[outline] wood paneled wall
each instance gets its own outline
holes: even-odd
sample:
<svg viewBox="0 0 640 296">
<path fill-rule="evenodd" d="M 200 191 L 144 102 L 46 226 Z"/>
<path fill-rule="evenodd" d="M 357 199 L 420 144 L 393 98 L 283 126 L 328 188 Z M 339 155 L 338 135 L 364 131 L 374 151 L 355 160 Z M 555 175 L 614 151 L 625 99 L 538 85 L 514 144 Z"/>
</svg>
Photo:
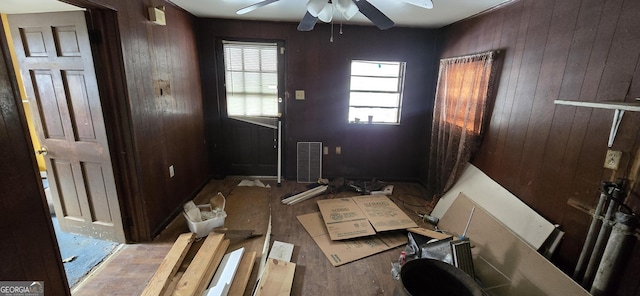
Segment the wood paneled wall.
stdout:
<svg viewBox="0 0 640 296">
<path fill-rule="evenodd" d="M 17 82 L 9 54 L 6 37 L 2 36 L 0 42 L 0 152 L 0 171 L 4 175 L 0 179 L 0 232 L 3 236 L 0 240 L 0 277 L 3 281 L 44 281 L 45 295 L 70 295 L 64 270 L 43 190 L 34 154 L 20 97 L 18 93 Z M 0 33 L 4 30 L 0 23 Z"/>
<path fill-rule="evenodd" d="M 140 0 L 128 1 L 106 0 L 69 0 L 84 7 L 102 8 L 116 11 L 116 16 L 124 67 L 121 74 L 126 81 L 125 111 L 129 114 L 129 124 L 136 178 L 137 184 L 129 202 L 142 210 L 129 222 L 138 223 L 138 232 L 131 239 L 136 241 L 149 240 L 163 229 L 165 225 L 182 207 L 182 203 L 193 197 L 209 178 L 208 174 L 201 86 L 196 37 L 196 18 L 180 8 L 168 2 L 160 0 Z M 148 20 L 147 8 L 164 6 L 167 26 L 155 25 Z M 169 178 L 169 165 L 175 167 L 175 177 Z M 156 86 L 168 83 L 169 87 L 160 92 Z"/>
<path fill-rule="evenodd" d="M 285 44 L 285 92 L 285 147 L 283 151 L 285 161 L 284 176 L 290 179 L 296 177 L 296 143 L 303 141 L 320 141 L 329 148 L 330 153 L 323 156 L 323 177 L 349 177 L 389 179 L 417 179 L 425 168 L 419 164 L 425 153 L 420 148 L 430 122 L 424 118 L 431 115 L 437 70 L 437 34 L 434 30 L 399 28 L 381 31 L 371 26 L 344 26 L 340 35 L 340 25 L 334 24 L 334 41 L 330 43 L 331 25 L 318 23 L 312 32 L 298 32 L 296 23 L 258 22 L 212 19 L 200 19 L 198 35 L 207 119 L 207 125 L 214 127 L 210 134 L 211 149 L 213 156 L 212 169 L 220 168 L 221 146 L 218 125 L 219 115 L 216 84 L 215 45 L 216 38 L 235 38 L 283 40 Z M 354 59 L 406 61 L 407 66 L 401 125 L 357 125 L 347 123 L 350 63 Z M 305 101 L 295 101 L 295 90 L 305 90 Z M 342 155 L 335 154 L 335 146 L 342 146 Z"/>
<path fill-rule="evenodd" d="M 503 50 L 503 66 L 491 122 L 480 152 L 473 163 L 567 233 L 554 260 L 562 267 L 572 272 L 580 252 L 591 217 L 580 207 L 594 208 L 599 195 L 599 183 L 604 180 L 614 180 L 618 177 L 629 177 L 631 166 L 640 142 L 640 114 L 627 112 L 624 116 L 612 149 L 624 151 L 623 158 L 618 172 L 602 168 L 614 111 L 554 105 L 556 99 L 580 101 L 633 101 L 640 96 L 640 35 L 639 0 L 614 0 L 610 1 L 580 0 L 555 1 L 551 0 L 520 0 L 500 9 L 444 28 L 443 58 L 496 49 Z M 623 295 L 638 295 L 638 280 L 636 276 L 622 285 Z M 636 249 L 631 267 L 637 269 L 640 252 Z M 631 205 L 637 204 L 637 193 L 628 200 Z"/>
</svg>

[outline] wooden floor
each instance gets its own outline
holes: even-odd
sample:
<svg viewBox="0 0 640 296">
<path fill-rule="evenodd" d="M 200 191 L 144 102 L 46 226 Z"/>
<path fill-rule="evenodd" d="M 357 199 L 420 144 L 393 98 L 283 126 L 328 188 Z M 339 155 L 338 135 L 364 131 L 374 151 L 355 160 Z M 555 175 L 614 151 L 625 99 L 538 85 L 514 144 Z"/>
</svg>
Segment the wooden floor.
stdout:
<svg viewBox="0 0 640 296">
<path fill-rule="evenodd" d="M 391 262 L 397 259 L 403 246 L 334 268 L 297 220 L 296 216 L 318 211 L 316 200 L 323 199 L 358 195 L 354 190 L 337 190 L 293 206 L 280 204 L 281 197 L 306 190 L 306 184 L 301 184 L 291 181 L 283 181 L 279 188 L 276 181 L 262 181 L 271 186 L 267 203 L 261 204 L 253 202 L 245 205 L 251 211 L 260 211 L 267 214 L 271 207 L 272 227 L 271 242 L 275 240 L 291 243 L 295 245 L 292 261 L 297 264 L 291 295 L 403 295 L 401 285 L 390 276 Z M 189 230 L 184 219 L 180 214 L 153 242 L 148 243 L 124 245 L 120 250 L 109 258 L 94 272 L 72 290 L 72 295 L 139 295 L 166 255 L 179 234 Z M 429 227 L 417 218 L 416 212 L 430 212 L 425 189 L 417 183 L 392 183 L 395 188 L 390 198 L 421 226 Z M 206 197 L 219 192 L 229 196 L 240 180 L 230 179 L 226 180 L 211 180 L 196 198 L 196 203 L 206 200 Z M 256 205 L 262 208 L 256 209 Z"/>
</svg>

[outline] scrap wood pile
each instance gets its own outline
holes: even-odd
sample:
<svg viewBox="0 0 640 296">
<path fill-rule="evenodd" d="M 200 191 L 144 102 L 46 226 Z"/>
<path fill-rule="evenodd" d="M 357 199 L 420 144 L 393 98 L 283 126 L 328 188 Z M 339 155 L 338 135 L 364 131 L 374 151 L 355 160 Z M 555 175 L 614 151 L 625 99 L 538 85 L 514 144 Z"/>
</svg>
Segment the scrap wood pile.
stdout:
<svg viewBox="0 0 640 296">
<path fill-rule="evenodd" d="M 241 248 L 227 253 L 230 243 L 230 239 L 225 237 L 225 234 L 212 231 L 207 237 L 185 270 L 179 271 L 181 265 L 196 238 L 194 233 L 184 233 L 180 235 L 154 275 L 148 283 L 142 295 L 244 295 L 247 290 L 251 291 L 255 288 L 248 285 L 257 255 L 255 251 L 251 252 L 246 252 Z M 253 295 L 289 295 L 291 288 L 296 265 L 290 261 L 293 250 L 293 245 L 279 242 L 274 242 L 272 253 L 265 262 Z"/>
</svg>

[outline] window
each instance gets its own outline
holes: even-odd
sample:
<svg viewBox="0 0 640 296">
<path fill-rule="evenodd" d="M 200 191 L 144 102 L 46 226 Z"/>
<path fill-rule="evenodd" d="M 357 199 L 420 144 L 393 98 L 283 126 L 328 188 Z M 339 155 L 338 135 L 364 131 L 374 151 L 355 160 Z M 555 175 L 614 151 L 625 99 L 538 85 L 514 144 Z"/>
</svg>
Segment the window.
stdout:
<svg viewBox="0 0 640 296">
<path fill-rule="evenodd" d="M 354 60 L 351 64 L 351 72 L 349 105 L 348 120 L 353 123 L 363 122 L 380 123 L 399 123 L 404 82 L 405 66 L 405 62 L 388 62 L 362 61 Z"/>
<path fill-rule="evenodd" d="M 238 117 L 257 116 L 276 117 L 278 113 L 278 70 L 277 53 L 278 47 L 277 43 L 234 42 L 223 41 L 227 106 L 228 117 Z"/>
<path fill-rule="evenodd" d="M 492 69 L 493 56 L 481 56 L 473 58 L 460 58 L 448 59 L 441 62 L 441 66 L 438 91 L 443 98 L 438 106 L 441 110 L 443 120 L 448 123 L 465 129 L 469 132 L 475 134 L 480 134 L 483 122 L 489 88 Z"/>
</svg>

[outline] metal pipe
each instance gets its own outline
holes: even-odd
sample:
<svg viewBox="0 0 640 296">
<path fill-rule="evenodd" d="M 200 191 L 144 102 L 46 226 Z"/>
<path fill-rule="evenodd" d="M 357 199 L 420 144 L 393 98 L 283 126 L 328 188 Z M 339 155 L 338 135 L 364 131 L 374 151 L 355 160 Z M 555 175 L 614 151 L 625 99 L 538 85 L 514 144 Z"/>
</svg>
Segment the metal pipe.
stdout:
<svg viewBox="0 0 640 296">
<path fill-rule="evenodd" d="M 600 221 L 601 217 L 602 210 L 607 198 L 605 192 L 600 193 L 600 198 L 594 213 L 592 219 L 582 250 L 573 275 L 574 280 L 579 281 L 584 273 L 585 264 L 589 254 L 593 251 L 593 248 L 595 241 L 596 236 L 595 236 L 598 225 Z"/>
<path fill-rule="evenodd" d="M 597 296 L 602 295 L 608 295 L 611 289 L 616 286 L 614 281 L 620 278 L 619 276 L 633 249 L 635 243 L 637 239 L 634 234 L 635 229 L 637 224 L 637 220 L 635 216 L 627 214 L 618 211 L 615 215 L 616 224 L 614 225 L 596 274 L 593 283 L 590 293 Z"/>
<path fill-rule="evenodd" d="M 582 282 L 582 286 L 589 289 L 598 266 L 597 266 L 606 246 L 606 242 L 608 239 L 611 232 L 611 218 L 613 214 L 617 209 L 618 203 L 615 199 L 611 199 L 606 213 L 603 221 L 595 244 Z"/>
</svg>

